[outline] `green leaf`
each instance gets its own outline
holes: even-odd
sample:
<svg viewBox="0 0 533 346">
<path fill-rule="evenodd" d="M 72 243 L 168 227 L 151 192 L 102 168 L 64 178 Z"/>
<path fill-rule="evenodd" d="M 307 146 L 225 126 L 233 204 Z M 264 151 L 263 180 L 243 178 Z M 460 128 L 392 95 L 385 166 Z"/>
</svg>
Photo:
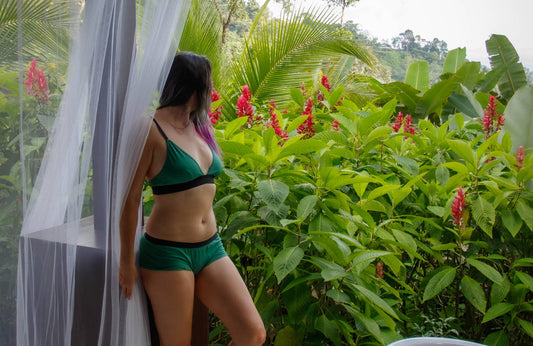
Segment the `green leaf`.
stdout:
<svg viewBox="0 0 533 346">
<path fill-rule="evenodd" d="M 476 268 L 479 271 L 486 277 L 492 281 L 497 284 L 502 285 L 504 281 L 504 279 L 500 273 L 495 269 L 491 266 L 485 263 L 475 259 L 471 258 L 467 258 L 467 262 L 472 266 Z"/>
<path fill-rule="evenodd" d="M 274 269 L 275 274 L 278 280 L 278 284 L 290 273 L 296 268 L 302 259 L 304 255 L 304 251 L 299 247 L 291 247 L 282 250 L 274 259 L 273 263 Z"/>
<path fill-rule="evenodd" d="M 314 195 L 308 195 L 303 198 L 299 203 L 297 209 L 297 218 L 300 220 L 305 220 L 314 209 L 315 206 L 318 200 L 318 196 Z"/>
<path fill-rule="evenodd" d="M 466 57 L 466 48 L 457 48 L 448 52 L 443 67 L 442 74 L 450 73 L 454 73 L 462 66 L 465 61 Z"/>
<path fill-rule="evenodd" d="M 407 84 L 400 82 L 394 82 L 384 85 L 388 92 L 393 95 L 397 98 L 399 102 L 403 103 L 408 110 L 410 114 L 414 114 L 416 108 L 416 104 L 417 104 L 420 98 L 418 95 L 419 91 Z"/>
<path fill-rule="evenodd" d="M 402 244 L 415 251 L 417 250 L 417 245 L 415 239 L 409 234 L 405 232 L 396 229 L 392 229 L 392 232 L 397 241 Z"/>
<path fill-rule="evenodd" d="M 522 219 L 527 225 L 529 229 L 533 231 L 533 209 L 526 204 L 524 200 L 519 200 L 516 205 L 516 210 Z"/>
<path fill-rule="evenodd" d="M 499 303 L 490 307 L 486 312 L 483 318 L 482 323 L 485 323 L 490 321 L 495 318 L 499 317 L 509 312 L 514 309 L 514 304 L 506 303 Z"/>
<path fill-rule="evenodd" d="M 507 346 L 509 345 L 509 341 L 507 335 L 504 330 L 499 330 L 501 331 L 494 332 L 490 334 L 485 338 L 484 343 L 485 345 L 496 346 Z"/>
<path fill-rule="evenodd" d="M 418 103 L 415 111 L 417 116 L 421 117 L 425 117 L 430 115 L 434 113 L 440 115 L 440 111 L 443 105 L 458 86 L 458 81 L 454 78 L 450 78 L 443 81 L 439 82 L 434 85 L 428 90 L 423 95 Z"/>
<path fill-rule="evenodd" d="M 424 302 L 434 297 L 440 293 L 444 289 L 452 283 L 455 277 L 456 273 L 456 269 L 448 266 L 444 266 L 440 268 L 438 273 L 433 276 L 428 282 L 424 290 L 423 297 L 423 302 Z"/>
<path fill-rule="evenodd" d="M 461 288 L 464 295 L 467 299 L 476 309 L 482 313 L 485 313 L 487 302 L 484 292 L 480 284 L 475 280 L 465 275 L 461 281 Z"/>
<path fill-rule="evenodd" d="M 510 281 L 505 278 L 502 285 L 501 285 L 494 283 L 491 288 L 490 296 L 490 300 L 492 305 L 502 302 L 507 296 L 511 288 L 511 284 Z"/>
<path fill-rule="evenodd" d="M 303 94 L 301 89 L 300 88 L 292 87 L 291 89 L 290 87 L 290 92 L 292 99 L 295 103 L 299 105 L 303 105 L 305 102 Z"/>
<path fill-rule="evenodd" d="M 387 138 L 390 133 L 394 131 L 393 130 L 390 126 L 381 126 L 372 130 L 368 136 L 365 141 L 365 143 L 369 143 L 372 141 L 376 139 L 383 139 Z"/>
<path fill-rule="evenodd" d="M 525 86 L 516 92 L 509 102 L 505 110 L 505 117 L 504 130 L 511 135 L 513 145 L 512 149 L 514 153 L 520 145 L 525 148 L 529 148 L 533 147 L 533 86 Z"/>
<path fill-rule="evenodd" d="M 512 61 L 518 61 L 519 57 L 515 49 L 506 36 L 494 34 L 486 42 L 486 46 L 492 68 L 500 66 Z M 527 85 L 527 81 L 524 69 L 521 63 L 513 62 L 509 67 L 500 80 L 498 86 L 501 92 L 506 99 L 510 99 L 517 90 L 523 86 Z"/>
<path fill-rule="evenodd" d="M 376 188 L 370 192 L 366 199 L 368 201 L 375 199 L 383 195 L 400 188 L 402 186 L 400 185 L 384 185 L 386 186 L 381 186 L 377 188 Z"/>
<path fill-rule="evenodd" d="M 220 140 L 219 143 L 218 143 L 222 151 L 226 154 L 235 154 L 241 156 L 247 155 L 249 154 L 253 154 L 253 150 L 251 149 L 249 145 L 247 145 L 237 142 L 232 141 Z"/>
<path fill-rule="evenodd" d="M 315 328 L 324 334 L 328 339 L 333 340 L 340 342 L 339 334 L 337 324 L 333 321 L 329 320 L 325 315 L 321 315 L 316 318 L 315 323 Z"/>
<path fill-rule="evenodd" d="M 337 280 L 342 278 L 348 275 L 348 273 L 344 268 L 337 264 L 336 263 L 330 262 L 329 266 L 326 268 L 322 269 L 321 274 L 322 278 L 327 282 L 328 281 Z"/>
<path fill-rule="evenodd" d="M 516 277 L 529 288 L 529 290 L 533 292 L 533 276 L 532 278 L 529 274 L 518 271 L 516 271 L 515 274 Z"/>
<path fill-rule="evenodd" d="M 419 166 L 417 162 L 418 161 L 413 160 L 413 159 L 398 155 L 392 155 L 393 158 L 404 168 L 406 172 L 413 176 L 415 176 L 419 174 Z"/>
<path fill-rule="evenodd" d="M 455 75 L 459 82 L 463 85 L 470 90 L 473 89 L 477 81 L 478 81 L 481 67 L 481 62 L 466 62 L 461 67 L 456 73 Z"/>
<path fill-rule="evenodd" d="M 290 346 L 299 345 L 302 343 L 303 339 L 296 330 L 294 330 L 289 324 L 277 332 L 276 337 L 274 341 L 274 346 Z"/>
<path fill-rule="evenodd" d="M 514 211 L 510 209 L 507 209 L 502 212 L 502 218 L 503 224 L 513 237 L 517 236 L 516 235 L 520 230 L 523 224 L 522 220 L 518 214 Z"/>
<path fill-rule="evenodd" d="M 288 144 L 284 145 L 283 148 L 275 160 L 276 163 L 283 158 L 288 156 L 295 155 L 307 154 L 308 153 L 317 152 L 323 149 L 327 146 L 324 142 L 314 139 L 307 139 L 305 140 L 301 140 Z"/>
<path fill-rule="evenodd" d="M 474 219 L 479 227 L 490 237 L 492 238 L 492 230 L 495 220 L 495 211 L 494 206 L 482 197 L 480 196 L 473 202 L 472 207 L 472 212 Z"/>
<path fill-rule="evenodd" d="M 528 336 L 529 335 L 532 339 L 533 337 L 533 325 L 532 323 L 525 320 L 521 319 L 518 318 L 517 320 L 519 324 Z"/>
<path fill-rule="evenodd" d="M 429 69 L 427 61 L 417 61 L 410 64 L 407 71 L 405 78 L 405 83 L 424 93 L 429 89 Z"/>
<path fill-rule="evenodd" d="M 476 166 L 473 151 L 469 144 L 466 141 L 462 140 L 447 140 L 448 145 L 449 145 L 453 152 L 457 154 L 460 157 L 467 163 L 474 167 Z"/>
<path fill-rule="evenodd" d="M 533 265 L 533 258 L 519 258 L 514 261 L 512 265 L 514 267 L 532 267 Z"/>
<path fill-rule="evenodd" d="M 496 86 L 498 82 L 502 77 L 504 73 L 508 70 L 509 66 L 515 61 L 511 61 L 506 64 L 494 68 L 490 71 L 481 79 L 477 82 L 476 87 L 477 91 L 481 93 L 488 93 L 492 91 Z"/>
<path fill-rule="evenodd" d="M 445 166 L 441 165 L 439 165 L 436 170 L 435 173 L 436 181 L 442 186 L 446 186 L 450 176 L 449 171 Z"/>
<path fill-rule="evenodd" d="M 427 209 L 431 211 L 434 214 L 440 217 L 443 217 L 445 213 L 445 209 L 444 207 L 436 206 L 428 206 Z"/>
<path fill-rule="evenodd" d="M 378 340 L 383 344 L 384 344 L 383 338 L 381 332 L 379 325 L 377 324 L 375 320 L 365 315 L 353 308 L 347 305 L 345 305 L 346 308 L 354 318 L 358 321 Z"/>
<path fill-rule="evenodd" d="M 234 132 L 244 126 L 248 120 L 246 117 L 240 117 L 233 120 L 227 124 L 225 129 L 224 130 L 224 138 L 228 140 L 230 139 Z"/>
<path fill-rule="evenodd" d="M 378 295 L 364 287 L 359 285 L 354 284 L 353 286 L 360 294 L 366 298 L 368 302 L 379 307 L 390 315 L 397 319 L 399 319 L 399 318 L 395 311 L 381 298 Z"/>
<path fill-rule="evenodd" d="M 482 106 L 471 91 L 463 85 L 460 85 L 463 91 L 463 95 L 454 93 L 450 96 L 449 101 L 461 112 L 468 116 L 473 117 L 482 117 L 484 113 Z"/>
<path fill-rule="evenodd" d="M 377 251 L 363 250 L 365 251 L 356 252 L 352 264 L 353 268 L 354 267 L 361 265 L 365 265 L 367 264 L 376 258 L 378 258 L 382 256 L 390 255 L 391 253 L 392 252 L 384 251 Z"/>
<path fill-rule="evenodd" d="M 264 180 L 257 183 L 258 196 L 261 200 L 267 204 L 272 210 L 279 211 L 289 193 L 289 187 L 284 183 L 280 181 L 272 180 Z"/>
</svg>

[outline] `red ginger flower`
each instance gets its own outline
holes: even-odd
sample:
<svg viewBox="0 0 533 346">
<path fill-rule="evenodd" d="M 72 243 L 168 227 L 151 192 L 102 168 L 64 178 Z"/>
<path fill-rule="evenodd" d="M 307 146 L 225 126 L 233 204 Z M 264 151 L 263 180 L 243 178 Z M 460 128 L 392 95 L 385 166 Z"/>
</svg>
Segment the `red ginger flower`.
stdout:
<svg viewBox="0 0 533 346">
<path fill-rule="evenodd" d="M 282 139 L 285 141 L 288 140 L 288 133 L 282 129 L 277 118 L 277 111 L 276 113 L 277 107 L 273 98 L 269 104 L 269 110 L 271 118 L 271 119 L 266 122 L 266 126 L 274 129 L 276 134 L 277 135 Z M 284 143 L 280 143 L 281 146 Z"/>
<path fill-rule="evenodd" d="M 497 109 L 497 99 L 494 95 L 490 95 L 490 99 L 487 107 L 484 112 L 483 123 L 483 128 L 486 134 L 486 138 L 488 138 L 498 131 L 503 127 L 504 123 L 504 114 L 497 114 L 496 107 Z"/>
<path fill-rule="evenodd" d="M 25 83 L 27 90 L 28 95 L 35 97 L 39 103 L 46 103 L 49 97 L 47 82 L 42 69 L 37 70 L 37 64 L 34 58 L 31 63 L 28 71 L 26 74 L 27 79 Z"/>
<path fill-rule="evenodd" d="M 409 133 L 414 135 L 415 134 L 415 130 L 413 126 L 412 125 L 412 121 L 411 114 L 410 116 L 409 114 L 405 116 L 405 122 L 404 131 L 405 133 Z"/>
<path fill-rule="evenodd" d="M 248 117 L 248 123 L 250 127 L 253 122 L 253 109 L 251 103 L 252 94 L 248 85 L 244 85 L 242 88 L 242 93 L 237 102 L 237 109 L 236 114 L 240 117 L 244 117 L 244 116 Z"/>
<path fill-rule="evenodd" d="M 397 118 L 392 127 L 395 132 L 399 132 L 400 129 L 403 124 L 403 115 L 400 111 L 397 116 Z"/>
<path fill-rule="evenodd" d="M 321 79 L 321 83 L 328 92 L 331 90 L 331 85 L 330 87 L 329 81 L 326 75 L 322 75 Z M 324 96 L 321 90 L 318 90 L 317 93 L 317 99 L 320 103 L 320 106 L 322 106 L 322 101 L 324 100 Z"/>
<path fill-rule="evenodd" d="M 222 105 L 220 105 L 215 109 L 210 109 L 209 115 L 211 122 L 213 126 L 220 118 L 221 113 Z M 210 98 L 212 103 L 217 101 L 221 98 L 220 97 L 214 87 L 212 87 L 210 95 Z"/>
<path fill-rule="evenodd" d="M 454 218 L 453 223 L 454 221 L 454 224 L 458 225 L 462 228 L 464 227 L 463 220 L 463 216 L 464 210 L 466 206 L 465 198 L 466 196 L 463 190 L 461 185 L 458 190 L 457 194 L 452 204 L 452 213 Z"/>
<path fill-rule="evenodd" d="M 524 167 L 524 161 L 525 157 L 524 148 L 523 146 L 520 146 L 517 151 L 516 158 L 519 164 L 515 165 L 518 169 L 519 170 Z"/>
<path fill-rule="evenodd" d="M 339 122 L 337 120 L 333 120 L 332 124 L 332 128 L 334 131 L 338 131 L 340 130 L 339 126 Z"/>
<path fill-rule="evenodd" d="M 300 134 L 304 134 L 304 138 L 309 138 L 313 136 L 316 131 L 314 128 L 314 123 L 312 113 L 312 108 L 313 104 L 311 99 L 310 97 L 307 101 L 305 110 L 300 114 L 303 116 L 307 115 L 307 119 L 298 127 L 297 132 Z"/>
<path fill-rule="evenodd" d="M 383 265 L 381 262 L 377 262 L 379 263 L 376 263 L 376 275 L 377 277 L 382 279 L 384 278 L 384 274 Z"/>
<path fill-rule="evenodd" d="M 401 112 L 399 112 L 396 120 L 392 125 L 393 130 L 398 133 L 401 128 L 403 124 L 404 128 L 404 132 L 403 130 L 404 133 L 416 134 L 415 129 L 412 124 L 412 119 L 411 115 L 408 114 L 404 116 Z"/>
<path fill-rule="evenodd" d="M 329 81 L 326 75 L 322 75 L 321 82 L 321 84 L 325 87 L 328 92 L 331 90 L 331 85 L 330 87 Z"/>
</svg>

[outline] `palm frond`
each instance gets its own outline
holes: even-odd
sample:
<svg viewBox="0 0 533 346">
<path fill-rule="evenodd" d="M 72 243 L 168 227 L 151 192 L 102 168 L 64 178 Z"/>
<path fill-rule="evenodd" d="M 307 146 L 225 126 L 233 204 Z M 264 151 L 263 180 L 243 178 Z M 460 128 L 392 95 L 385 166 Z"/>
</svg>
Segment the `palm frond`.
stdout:
<svg viewBox="0 0 533 346">
<path fill-rule="evenodd" d="M 179 46 L 179 51 L 190 51 L 207 56 L 211 60 L 213 72 L 212 71 L 214 85 L 218 86 L 220 83 L 221 42 L 221 24 L 215 7 L 211 1 L 193 0 L 191 5 L 180 41 Z"/>
<path fill-rule="evenodd" d="M 336 57 L 345 56 L 352 56 L 370 65 L 374 60 L 371 54 L 362 46 L 355 41 L 340 37 L 336 29 L 335 18 L 329 10 L 321 9 L 305 13 L 301 11 L 286 15 L 281 19 L 264 20 L 255 30 L 245 43 L 245 48 L 242 56 L 231 65 L 229 79 L 225 93 L 230 99 L 237 97 L 240 86 L 247 84 L 251 88 L 256 98 L 260 102 L 274 98 L 278 104 L 284 104 L 290 100 L 289 88 L 298 86 L 304 81 L 312 79 L 324 62 Z"/>
<path fill-rule="evenodd" d="M 70 12 L 71 4 L 67 1 L 37 0 L 0 0 L 0 48 L 0 64 L 11 68 L 15 66 L 18 60 L 19 32 L 19 23 L 21 28 L 23 61 L 27 61 L 36 58 L 40 60 L 66 61 L 68 56 L 68 46 L 69 40 L 68 29 L 70 22 Z"/>
</svg>

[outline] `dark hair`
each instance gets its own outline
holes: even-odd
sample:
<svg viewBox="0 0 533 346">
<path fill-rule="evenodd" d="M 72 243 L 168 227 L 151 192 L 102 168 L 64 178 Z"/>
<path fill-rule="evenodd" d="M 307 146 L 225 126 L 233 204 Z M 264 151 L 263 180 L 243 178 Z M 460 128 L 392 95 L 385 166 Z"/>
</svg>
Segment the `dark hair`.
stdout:
<svg viewBox="0 0 533 346">
<path fill-rule="evenodd" d="M 173 106 L 177 106 L 185 104 L 196 91 L 200 108 L 191 113 L 191 119 L 195 126 L 197 131 L 204 140 L 220 155 L 221 151 L 215 140 L 209 114 L 211 99 L 210 95 L 212 87 L 211 72 L 211 63 L 207 57 L 190 52 L 181 52 L 175 55 L 171 68 L 161 95 L 158 109 Z"/>
<path fill-rule="evenodd" d="M 164 87 L 160 99 L 160 106 L 157 108 L 163 108 L 171 106 L 177 106 L 185 104 L 196 91 L 201 108 L 203 108 L 207 113 L 210 102 L 211 80 L 211 65 L 208 58 L 191 52 L 181 52 L 175 55 L 173 62 Z"/>
</svg>

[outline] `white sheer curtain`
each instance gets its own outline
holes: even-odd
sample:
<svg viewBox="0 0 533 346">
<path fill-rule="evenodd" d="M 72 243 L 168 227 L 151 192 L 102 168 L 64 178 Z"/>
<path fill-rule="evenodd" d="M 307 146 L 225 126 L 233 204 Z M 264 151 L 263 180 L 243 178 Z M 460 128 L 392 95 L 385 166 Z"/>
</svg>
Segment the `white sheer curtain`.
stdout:
<svg viewBox="0 0 533 346">
<path fill-rule="evenodd" d="M 67 83 L 34 188 L 24 218 L 20 241 L 17 287 L 17 344 L 21 346 L 34 345 L 83 345 L 87 342 L 78 338 L 77 330 L 87 330 L 87 326 L 96 325 L 98 345 L 150 345 L 144 297 L 139 282 L 130 301 L 120 296 L 118 279 L 119 237 L 118 228 L 121 208 L 140 156 L 150 124 L 150 111 L 158 91 L 162 88 L 180 37 L 189 4 L 188 0 L 146 0 L 137 5 L 139 22 L 134 27 L 135 39 L 131 35 L 135 13 L 131 11 L 131 0 L 88 0 L 84 3 L 72 0 L 74 17 Z M 82 209 L 93 199 L 90 187 L 96 182 L 104 193 L 102 202 L 107 206 L 99 227 L 92 227 L 91 218 L 82 218 Z M 92 314 L 85 314 L 79 304 L 80 292 L 87 292 L 86 284 L 91 282 L 91 271 L 83 271 L 84 267 L 102 274 L 102 284 L 98 285 L 83 298 L 92 309 Z M 93 159 L 99 162 L 97 167 L 93 166 Z M 140 235 L 140 223 L 136 233 Z M 95 156 L 95 147 L 99 148 Z"/>
</svg>

